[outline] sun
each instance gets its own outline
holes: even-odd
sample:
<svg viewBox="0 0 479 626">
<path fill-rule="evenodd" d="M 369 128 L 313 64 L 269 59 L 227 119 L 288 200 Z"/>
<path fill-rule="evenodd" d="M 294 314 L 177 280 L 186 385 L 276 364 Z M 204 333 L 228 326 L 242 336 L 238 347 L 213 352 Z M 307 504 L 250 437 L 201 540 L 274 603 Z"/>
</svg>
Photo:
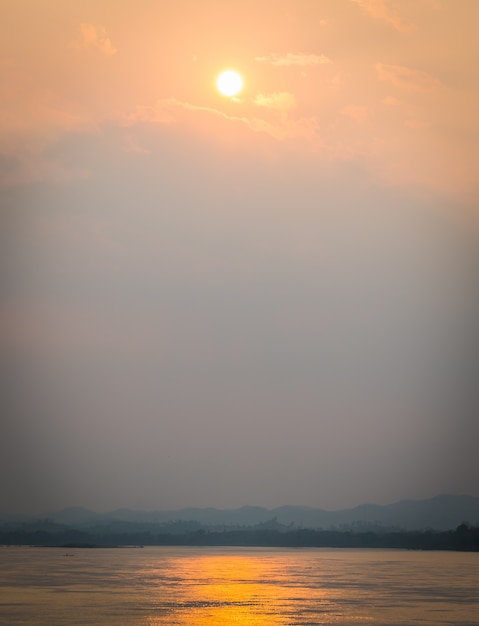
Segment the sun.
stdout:
<svg viewBox="0 0 479 626">
<path fill-rule="evenodd" d="M 242 90 L 243 86 L 243 80 L 240 74 L 233 70 L 225 70 L 217 77 L 216 84 L 217 88 L 221 94 L 227 97 L 234 97 Z"/>
</svg>

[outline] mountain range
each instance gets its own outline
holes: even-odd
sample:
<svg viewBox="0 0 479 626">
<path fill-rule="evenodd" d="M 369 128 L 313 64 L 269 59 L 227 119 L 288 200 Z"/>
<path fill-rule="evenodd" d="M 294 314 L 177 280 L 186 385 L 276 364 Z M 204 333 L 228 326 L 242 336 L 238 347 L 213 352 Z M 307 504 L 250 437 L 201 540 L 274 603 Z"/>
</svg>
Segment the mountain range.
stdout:
<svg viewBox="0 0 479 626">
<path fill-rule="evenodd" d="M 408 530 L 420 530 L 424 529 L 445 530 L 453 529 L 463 522 L 479 526 L 479 497 L 450 495 L 440 495 L 429 499 L 419 500 L 405 500 L 387 505 L 364 504 L 357 507 L 331 511 L 319 508 L 296 506 L 283 506 L 271 509 L 255 506 L 245 506 L 234 509 L 200 508 L 186 508 L 179 510 L 162 510 L 147 511 L 124 508 L 105 513 L 100 513 L 81 507 L 66 508 L 43 517 L 55 523 L 77 528 L 98 527 L 120 522 L 130 525 L 160 525 L 181 521 L 194 521 L 204 527 L 240 527 L 253 526 L 273 520 L 280 524 L 297 528 L 326 529 L 377 528 Z"/>
</svg>

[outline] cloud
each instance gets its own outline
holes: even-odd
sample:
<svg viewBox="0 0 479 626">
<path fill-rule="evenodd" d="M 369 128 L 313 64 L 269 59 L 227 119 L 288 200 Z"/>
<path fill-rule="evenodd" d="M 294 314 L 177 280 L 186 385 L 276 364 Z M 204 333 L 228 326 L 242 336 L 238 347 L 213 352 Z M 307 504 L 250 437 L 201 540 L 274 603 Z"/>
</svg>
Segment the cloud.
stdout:
<svg viewBox="0 0 479 626">
<path fill-rule="evenodd" d="M 137 106 L 134 112 L 119 119 L 120 126 L 131 127 L 138 123 L 150 123 L 164 125 L 177 124 L 183 122 L 187 123 L 186 112 L 203 115 L 246 126 L 253 132 L 264 133 L 278 140 L 301 138 L 310 141 L 317 138 L 318 123 L 316 118 L 300 118 L 293 120 L 286 119 L 285 113 L 295 105 L 295 98 L 293 94 L 285 92 L 265 96 L 261 94 L 255 100 L 256 105 L 275 109 L 282 112 L 281 121 L 274 124 L 262 118 L 229 115 L 214 108 L 197 105 L 171 98 L 160 100 L 153 106 Z"/>
<path fill-rule="evenodd" d="M 419 130 L 424 129 L 428 127 L 428 123 L 424 120 L 419 119 L 415 118 L 410 118 L 412 119 L 406 119 L 404 123 L 406 127 L 413 129 L 417 129 Z"/>
<path fill-rule="evenodd" d="M 300 118 L 293 120 L 287 120 L 283 119 L 281 124 L 272 124 L 263 119 L 254 118 L 247 122 L 249 127 L 254 131 L 267 133 L 275 139 L 281 141 L 291 139 L 300 138 L 309 141 L 317 140 L 319 124 L 316 118 L 312 117 L 310 118 Z"/>
<path fill-rule="evenodd" d="M 397 30 L 401 32 L 409 32 L 415 29 L 415 24 L 400 14 L 392 8 L 388 0 L 350 0 L 360 5 L 370 16 L 376 19 L 385 21 L 393 26 Z"/>
<path fill-rule="evenodd" d="M 79 36 L 71 43 L 71 47 L 78 49 L 88 49 L 92 48 L 96 49 L 106 56 L 113 56 L 118 51 L 113 45 L 104 28 L 96 26 L 90 23 L 81 23 L 79 27 Z"/>
<path fill-rule="evenodd" d="M 120 117 L 120 125 L 129 127 L 135 124 L 144 122 L 165 125 L 177 123 L 180 119 L 180 111 L 187 111 L 208 113 L 229 120 L 247 122 L 246 118 L 229 115 L 211 107 L 197 105 L 182 101 L 175 98 L 166 98 L 157 101 L 154 105 L 137 105 L 134 112 Z"/>
<path fill-rule="evenodd" d="M 376 68 L 377 74 L 380 80 L 386 81 L 398 88 L 418 92 L 431 92 L 441 85 L 440 81 L 432 77 L 425 72 L 398 65 L 392 65 L 377 63 Z"/>
<path fill-rule="evenodd" d="M 69 135 L 96 132 L 96 126 L 77 104 L 64 97 L 58 92 L 37 83 L 33 76 L 17 69 L 15 65 L 10 66 L 4 65 L 0 70 L 0 186 L 8 186 L 44 180 L 64 181 L 88 175 L 87 171 L 82 168 L 68 167 L 51 151 L 51 147 L 62 137 Z"/>
<path fill-rule="evenodd" d="M 12 154 L 0 153 L 0 187 L 8 187 L 46 181 L 65 183 L 74 180 L 86 179 L 90 176 L 90 172 L 87 168 L 81 167 L 74 167 L 63 163 L 59 157 L 46 155 L 46 150 L 31 151 L 30 154 L 26 149 L 23 153 L 17 154 Z"/>
<path fill-rule="evenodd" d="M 403 106 L 404 103 L 400 100 L 392 96 L 387 96 L 382 100 L 382 104 L 386 105 L 387 106 Z"/>
<path fill-rule="evenodd" d="M 358 123 L 362 124 L 366 122 L 370 114 L 370 112 L 368 108 L 351 104 L 344 106 L 341 110 L 341 114 L 354 120 Z"/>
<path fill-rule="evenodd" d="M 276 92 L 269 95 L 265 95 L 261 94 L 257 95 L 254 101 L 255 105 L 266 108 L 280 111 L 284 115 L 290 110 L 294 108 L 296 104 L 296 99 L 293 93 L 285 92 Z"/>
<path fill-rule="evenodd" d="M 174 99 L 164 99 L 159 101 L 152 105 L 137 105 L 133 112 L 125 115 L 120 116 L 120 125 L 128 127 L 141 122 L 164 124 L 171 124 L 175 122 L 175 118 L 172 110 L 178 102 Z"/>
<path fill-rule="evenodd" d="M 255 57 L 255 61 L 268 63 L 274 66 L 282 66 L 286 67 L 293 66 L 313 66 L 323 64 L 331 63 L 331 60 L 326 56 L 322 54 L 321 55 L 311 54 L 297 54 L 291 53 L 283 54 L 272 53 L 271 55 Z"/>
</svg>

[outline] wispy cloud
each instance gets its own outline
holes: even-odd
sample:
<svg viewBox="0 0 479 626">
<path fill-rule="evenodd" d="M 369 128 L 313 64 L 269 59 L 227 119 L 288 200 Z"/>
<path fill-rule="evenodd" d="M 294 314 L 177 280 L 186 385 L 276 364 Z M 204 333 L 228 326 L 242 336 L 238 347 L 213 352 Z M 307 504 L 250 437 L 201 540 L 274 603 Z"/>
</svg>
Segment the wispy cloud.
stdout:
<svg viewBox="0 0 479 626">
<path fill-rule="evenodd" d="M 376 71 L 379 79 L 390 83 L 397 88 L 417 92 L 429 92 L 433 91 L 441 85 L 441 82 L 425 72 L 398 65 L 392 65 L 376 63 Z"/>
<path fill-rule="evenodd" d="M 141 122 L 164 124 L 170 124 L 175 122 L 175 118 L 171 110 L 177 102 L 173 99 L 165 99 L 159 101 L 153 105 L 137 105 L 134 111 L 120 116 L 120 125 L 128 127 Z"/>
<path fill-rule="evenodd" d="M 273 53 L 269 55 L 255 57 L 255 61 L 268 63 L 274 66 L 282 66 L 286 67 L 293 66 L 313 66 L 330 63 L 332 62 L 326 55 L 288 53 L 284 54 Z"/>
<path fill-rule="evenodd" d="M 345 106 L 341 110 L 341 114 L 354 120 L 359 124 L 364 124 L 367 120 L 370 114 L 370 112 L 367 107 L 350 104 Z"/>
<path fill-rule="evenodd" d="M 287 92 L 276 92 L 268 95 L 258 94 L 253 103 L 258 106 L 279 111 L 284 115 L 290 110 L 294 108 L 296 104 L 296 99 L 293 93 Z"/>
<path fill-rule="evenodd" d="M 85 133 L 90 134 L 95 132 L 95 124 L 81 109 L 77 104 L 64 97 L 58 92 L 38 84 L 30 74 L 20 71 L 13 65 L 2 65 L 0 71 L 0 186 L 7 186 L 44 180 L 64 181 L 88 175 L 85 171 L 65 164 L 51 152 L 51 147 L 59 138 L 74 134 Z"/>
<path fill-rule="evenodd" d="M 61 157 L 51 154 L 46 154 L 47 150 L 23 150 L 17 149 L 17 152 L 0 152 L 0 187 L 10 187 L 39 182 L 46 182 L 65 183 L 74 180 L 87 179 L 90 175 L 90 171 L 85 168 L 73 166 L 63 163 Z"/>
<path fill-rule="evenodd" d="M 402 106 L 405 104 L 400 100 L 392 96 L 387 96 L 382 100 L 382 104 L 386 105 L 387 106 Z"/>
<path fill-rule="evenodd" d="M 401 15 L 398 11 L 393 8 L 388 0 L 351 0 L 355 3 L 358 4 L 372 17 L 376 19 L 382 20 L 390 24 L 397 30 L 401 32 L 409 32 L 415 29 L 415 24 L 410 20 Z"/>
<path fill-rule="evenodd" d="M 159 100 L 154 106 L 138 106 L 134 112 L 120 119 L 120 124 L 124 126 L 133 126 L 138 123 L 169 124 L 180 123 L 183 118 L 181 112 L 188 111 L 197 114 L 202 114 L 244 125 L 254 132 L 264 133 L 278 140 L 301 138 L 311 141 L 317 137 L 318 123 L 314 117 L 310 118 L 287 119 L 285 114 L 281 116 L 281 120 L 274 123 L 262 118 L 230 115 L 211 107 L 200 106 L 172 98 Z M 284 113 L 293 107 L 295 102 L 294 95 L 287 93 L 281 93 L 268 96 L 258 95 L 259 101 L 255 103 L 259 106 L 274 108 Z"/>
<path fill-rule="evenodd" d="M 88 49 L 92 48 L 97 50 L 106 56 L 113 56 L 118 51 L 113 45 L 105 29 L 105 28 L 89 23 L 80 23 L 78 37 L 71 42 L 71 47 L 78 49 Z"/>
</svg>

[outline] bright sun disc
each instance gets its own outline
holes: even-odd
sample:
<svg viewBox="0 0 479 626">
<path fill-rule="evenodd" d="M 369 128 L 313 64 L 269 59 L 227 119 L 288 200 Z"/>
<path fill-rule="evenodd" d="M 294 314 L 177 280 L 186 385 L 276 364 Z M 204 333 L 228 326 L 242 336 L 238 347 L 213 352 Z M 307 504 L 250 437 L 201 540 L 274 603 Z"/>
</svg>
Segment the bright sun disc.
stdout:
<svg viewBox="0 0 479 626">
<path fill-rule="evenodd" d="M 241 90 L 243 86 L 243 81 L 241 76 L 236 71 L 232 70 L 226 70 L 219 75 L 216 82 L 216 86 L 221 94 L 228 97 L 232 97 L 238 94 Z"/>
</svg>

